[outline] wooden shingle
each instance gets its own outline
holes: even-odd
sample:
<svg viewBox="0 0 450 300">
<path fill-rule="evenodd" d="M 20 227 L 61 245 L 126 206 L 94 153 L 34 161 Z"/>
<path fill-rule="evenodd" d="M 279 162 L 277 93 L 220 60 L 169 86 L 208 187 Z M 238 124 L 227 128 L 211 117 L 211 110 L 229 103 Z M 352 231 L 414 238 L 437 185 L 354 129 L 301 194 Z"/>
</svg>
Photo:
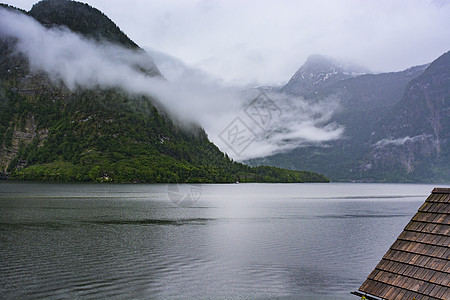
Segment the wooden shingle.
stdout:
<svg viewBox="0 0 450 300">
<path fill-rule="evenodd" d="M 384 256 L 359 289 L 355 294 L 360 295 L 364 294 L 368 296 L 384 299 L 450 299 L 450 188 L 435 188 Z"/>
</svg>

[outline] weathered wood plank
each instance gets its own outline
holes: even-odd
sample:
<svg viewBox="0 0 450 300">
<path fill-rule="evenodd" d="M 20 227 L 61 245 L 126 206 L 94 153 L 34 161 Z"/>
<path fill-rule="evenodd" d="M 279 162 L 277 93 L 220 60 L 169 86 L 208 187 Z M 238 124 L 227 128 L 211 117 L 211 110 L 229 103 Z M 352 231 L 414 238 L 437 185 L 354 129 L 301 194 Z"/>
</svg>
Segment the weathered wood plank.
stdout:
<svg viewBox="0 0 450 300">
<path fill-rule="evenodd" d="M 450 194 L 450 188 L 434 188 L 432 192 L 432 194 Z"/>
</svg>

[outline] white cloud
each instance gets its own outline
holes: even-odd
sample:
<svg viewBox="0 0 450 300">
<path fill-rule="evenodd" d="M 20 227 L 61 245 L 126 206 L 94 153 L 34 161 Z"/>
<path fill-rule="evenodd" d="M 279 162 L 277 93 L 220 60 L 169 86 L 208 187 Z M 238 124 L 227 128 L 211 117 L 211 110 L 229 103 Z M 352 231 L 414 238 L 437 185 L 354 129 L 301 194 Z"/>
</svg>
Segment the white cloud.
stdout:
<svg viewBox="0 0 450 300">
<path fill-rule="evenodd" d="M 56 82 L 63 81 L 66 86 L 72 89 L 80 86 L 85 88 L 108 87 L 118 87 L 132 94 L 145 94 L 154 98 L 177 120 L 183 124 L 195 122 L 204 127 L 211 140 L 237 160 L 241 160 L 275 153 L 303 145 L 318 144 L 339 138 L 344 129 L 336 124 L 329 124 L 330 117 L 338 107 L 337 101 L 330 99 L 323 103 L 309 103 L 302 99 L 271 93 L 268 101 L 276 106 L 276 112 L 263 127 L 251 118 L 252 114 L 245 113 L 245 108 L 259 94 L 255 90 L 227 85 L 203 72 L 188 68 L 182 63 L 162 54 L 157 55 L 158 61 L 163 62 L 162 66 L 170 75 L 170 81 L 160 77 L 149 77 L 135 67 L 140 66 L 150 70 L 154 67 L 152 59 L 146 52 L 127 49 L 106 43 L 101 43 L 86 39 L 63 28 L 47 29 L 30 17 L 0 9 L 0 36 L 8 36 L 17 39 L 17 49 L 28 58 L 32 70 L 45 72 Z M 219 134 L 239 115 L 255 134 L 253 143 L 243 152 L 236 155 L 223 141 Z"/>
</svg>

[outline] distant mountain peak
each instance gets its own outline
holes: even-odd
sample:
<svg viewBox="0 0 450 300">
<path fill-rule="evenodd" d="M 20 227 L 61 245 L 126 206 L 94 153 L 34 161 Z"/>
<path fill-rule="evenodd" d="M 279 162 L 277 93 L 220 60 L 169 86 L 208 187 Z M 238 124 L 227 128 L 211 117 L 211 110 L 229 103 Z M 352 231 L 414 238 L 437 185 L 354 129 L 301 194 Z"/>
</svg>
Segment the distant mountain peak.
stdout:
<svg viewBox="0 0 450 300">
<path fill-rule="evenodd" d="M 344 62 L 328 56 L 317 54 L 309 56 L 305 62 L 297 71 L 287 84 L 283 88 L 282 90 L 290 94 L 299 95 L 307 97 L 313 94 L 318 90 L 324 87 L 345 79 L 368 73 L 369 73 L 369 70 L 351 63 Z"/>
<path fill-rule="evenodd" d="M 354 63 L 343 60 L 337 59 L 329 56 L 318 54 L 313 54 L 308 57 L 303 65 L 299 69 L 299 71 L 309 69 L 320 71 L 326 71 L 329 69 L 333 69 L 339 72 L 339 71 L 345 73 L 356 75 L 366 74 L 367 73 L 371 73 L 369 69 L 358 65 Z"/>
</svg>

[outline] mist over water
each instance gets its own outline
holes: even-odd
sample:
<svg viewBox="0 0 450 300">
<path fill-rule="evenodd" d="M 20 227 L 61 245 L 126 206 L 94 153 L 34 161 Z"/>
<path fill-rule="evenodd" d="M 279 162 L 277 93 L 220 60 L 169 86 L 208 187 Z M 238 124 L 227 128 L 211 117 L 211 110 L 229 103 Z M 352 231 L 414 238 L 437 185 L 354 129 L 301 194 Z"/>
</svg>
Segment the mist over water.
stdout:
<svg viewBox="0 0 450 300">
<path fill-rule="evenodd" d="M 91 40 L 74 33 L 64 27 L 46 28 L 30 17 L 0 8 L 0 38 L 8 37 L 16 40 L 16 50 L 27 58 L 32 72 L 44 71 L 55 83 L 62 82 L 70 89 L 81 88 L 120 88 L 132 95 L 148 95 L 157 103 L 163 106 L 175 120 L 183 125 L 195 123 L 203 127 L 212 141 L 236 160 L 241 160 L 264 156 L 298 147 L 312 144 L 319 145 L 324 142 L 341 138 L 344 129 L 338 124 L 329 124 L 330 118 L 339 107 L 339 99 L 327 99 L 319 103 L 308 103 L 303 98 L 271 93 L 267 93 L 268 98 L 275 103 L 280 113 L 270 117 L 270 123 L 268 127 L 254 121 L 245 110 L 261 92 L 245 86 L 230 86 L 211 76 L 181 64 L 167 68 L 170 79 L 148 74 L 156 74 L 158 70 L 152 59 L 145 51 L 125 49 L 117 45 Z M 252 142 L 244 151 L 236 153 L 220 136 L 237 117 L 241 118 L 252 133 Z M 259 112 L 258 119 L 267 112 Z"/>
<path fill-rule="evenodd" d="M 0 183 L 0 298 L 13 299 L 24 298 L 161 298 L 165 299 L 222 298 L 271 299 L 279 297 L 309 299 L 355 299 L 349 293 L 359 287 L 419 208 L 434 186 L 427 185 L 397 184 L 265 184 L 199 185 L 201 196 L 192 207 L 177 206 L 170 198 L 168 185 L 131 185 Z"/>
</svg>

